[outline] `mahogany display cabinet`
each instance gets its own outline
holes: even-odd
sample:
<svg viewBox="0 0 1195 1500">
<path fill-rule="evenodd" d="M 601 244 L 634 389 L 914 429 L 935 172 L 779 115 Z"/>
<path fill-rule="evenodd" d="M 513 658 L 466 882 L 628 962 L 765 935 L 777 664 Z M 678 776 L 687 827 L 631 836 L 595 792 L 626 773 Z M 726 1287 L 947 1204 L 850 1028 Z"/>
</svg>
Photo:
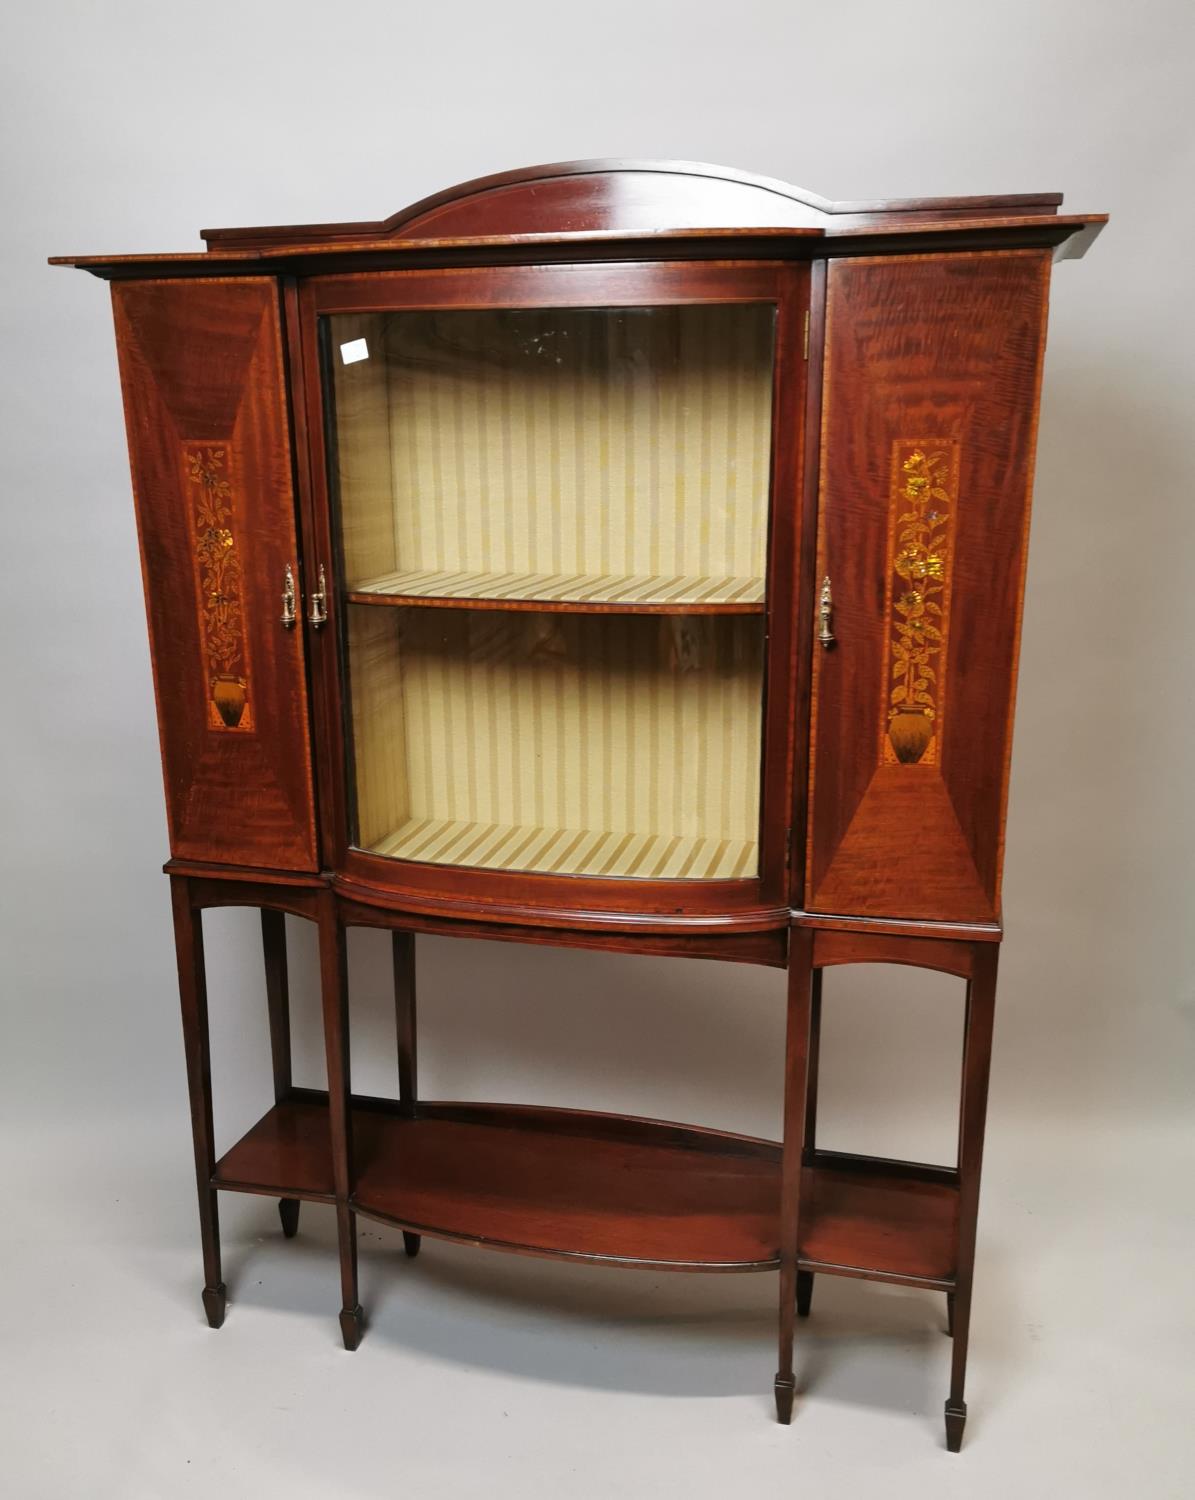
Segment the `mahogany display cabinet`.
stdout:
<svg viewBox="0 0 1195 1500">
<path fill-rule="evenodd" d="M 399 1226 L 412 1256 L 425 1235 L 511 1251 L 658 1270 L 779 1272 L 778 1416 L 792 1418 L 794 1329 L 820 1273 L 878 1279 L 944 1292 L 954 1339 L 946 1441 L 959 1448 L 999 938 L 1001 859 L 1038 398 L 1052 262 L 1082 254 L 1104 219 L 1061 214 L 1059 195 L 834 203 L 779 182 L 698 164 L 592 161 L 529 169 L 462 184 L 379 222 L 205 231 L 203 253 L 61 258 L 111 281 L 157 695 L 208 1321 L 225 1317 L 216 1203 L 221 1190 L 274 1195 L 291 1236 L 304 1200 L 336 1207 L 345 1346 L 359 1342 L 356 1216 Z M 416 1084 L 415 941 L 420 933 L 773 965 L 788 971 L 782 1142 L 573 1109 L 424 1101 Z M 966 980 L 958 1160 L 934 1166 L 826 1150 L 815 1139 L 822 971 L 846 963 L 912 964 Z M 215 1155 L 201 913 L 223 905 L 261 908 L 275 1104 L 241 1141 Z M 400 1085 L 394 1100 L 352 1093 L 347 1032 L 346 928 L 392 931 Z M 291 1077 L 284 913 L 317 924 L 328 1090 L 295 1088 Z"/>
</svg>

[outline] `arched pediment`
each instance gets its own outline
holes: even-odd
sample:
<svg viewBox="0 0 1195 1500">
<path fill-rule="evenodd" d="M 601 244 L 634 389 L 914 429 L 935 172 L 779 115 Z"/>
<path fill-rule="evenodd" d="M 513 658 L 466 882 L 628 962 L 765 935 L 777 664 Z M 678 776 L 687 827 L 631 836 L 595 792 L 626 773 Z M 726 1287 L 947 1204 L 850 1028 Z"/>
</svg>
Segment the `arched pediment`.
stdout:
<svg viewBox="0 0 1195 1500">
<path fill-rule="evenodd" d="M 397 241 L 552 234 L 625 234 L 765 228 L 821 228 L 893 218 L 938 220 L 999 214 L 1052 215 L 1061 201 L 1061 194 L 836 202 L 779 180 L 703 163 L 599 159 L 533 166 L 470 180 L 415 202 L 382 220 L 332 224 L 204 231 L 209 247 L 262 247 L 286 242 L 323 243 L 391 238 Z"/>
</svg>

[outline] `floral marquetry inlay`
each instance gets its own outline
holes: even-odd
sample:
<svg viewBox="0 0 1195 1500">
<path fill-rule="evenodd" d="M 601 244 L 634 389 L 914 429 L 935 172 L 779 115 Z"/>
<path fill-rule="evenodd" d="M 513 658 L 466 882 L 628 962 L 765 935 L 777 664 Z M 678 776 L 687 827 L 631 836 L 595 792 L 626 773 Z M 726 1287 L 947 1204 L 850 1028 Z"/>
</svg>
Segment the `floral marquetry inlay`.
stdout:
<svg viewBox="0 0 1195 1500">
<path fill-rule="evenodd" d="M 892 451 L 886 617 L 889 631 L 889 663 L 881 738 L 881 757 L 890 764 L 937 764 L 943 719 L 952 569 L 952 548 L 958 473 L 958 445 L 944 440 L 897 440 Z"/>
<path fill-rule="evenodd" d="M 188 443 L 183 450 L 184 471 L 190 496 L 189 515 L 194 551 L 201 642 L 209 727 L 218 730 L 250 731 L 253 727 L 243 603 L 243 571 L 233 524 L 234 505 L 227 447 Z"/>
</svg>

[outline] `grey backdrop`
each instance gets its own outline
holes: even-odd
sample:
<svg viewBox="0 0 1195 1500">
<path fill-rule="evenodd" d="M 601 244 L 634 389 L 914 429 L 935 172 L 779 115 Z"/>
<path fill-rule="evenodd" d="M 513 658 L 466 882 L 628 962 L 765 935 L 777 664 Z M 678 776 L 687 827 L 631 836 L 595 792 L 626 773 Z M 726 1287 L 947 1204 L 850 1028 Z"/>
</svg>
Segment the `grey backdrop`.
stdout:
<svg viewBox="0 0 1195 1500">
<path fill-rule="evenodd" d="M 5 1297 L 0 1298 L 0 1433 L 28 1495 L 248 1492 L 383 1494 L 403 1473 L 350 1410 L 373 1410 L 427 1493 L 489 1492 L 631 1494 L 836 1475 L 860 1494 L 916 1480 L 926 1494 L 1048 1485 L 1053 1472 L 1093 1493 L 1119 1493 L 1151 1463 L 1150 1495 L 1178 1493 L 1190 1386 L 1191 976 L 1192 513 L 1192 19 L 1186 0 L 934 3 L 493 5 L 132 3 L 7 6 L 0 21 L 0 108 L 3 112 L 0 622 L 4 858 L 0 870 Z M 1065 189 L 1068 207 L 1114 215 L 1088 260 L 1056 270 L 1046 368 L 1008 835 L 1002 968 L 972 1364 L 973 1443 L 955 1467 L 935 1451 L 946 1378 L 935 1304 L 846 1283 L 821 1289 L 809 1337 L 823 1367 L 790 1434 L 770 1428 L 772 1279 L 620 1277 L 435 1247 L 419 1262 L 424 1291 L 390 1255 L 365 1256 L 380 1329 L 348 1366 L 334 1352 L 336 1290 L 326 1213 L 304 1209 L 306 1258 L 286 1262 L 264 1201 L 224 1200 L 233 1308 L 218 1340 L 197 1327 L 199 1267 L 170 925 L 157 739 L 107 287 L 78 273 L 45 268 L 48 253 L 192 249 L 199 225 L 374 218 L 463 178 L 534 162 L 598 155 L 703 159 L 789 179 L 835 198 Z M 430 1094 L 585 1104 L 771 1133 L 779 1128 L 783 976 L 745 968 L 419 939 L 423 1087 Z M 828 1143 L 894 1155 L 951 1153 L 961 987 L 940 977 L 862 968 L 828 980 L 823 1115 Z M 219 1141 L 227 1145 L 267 1104 L 268 1055 L 255 913 L 208 918 Z M 386 937 L 352 936 L 355 1082 L 369 1091 L 393 1087 Z M 300 1079 L 323 1077 L 309 932 L 290 922 Z M 332 1479 L 349 1429 L 357 1456 L 353 1479 Z M 451 1436 L 455 1401 L 476 1425 L 468 1445 Z"/>
</svg>

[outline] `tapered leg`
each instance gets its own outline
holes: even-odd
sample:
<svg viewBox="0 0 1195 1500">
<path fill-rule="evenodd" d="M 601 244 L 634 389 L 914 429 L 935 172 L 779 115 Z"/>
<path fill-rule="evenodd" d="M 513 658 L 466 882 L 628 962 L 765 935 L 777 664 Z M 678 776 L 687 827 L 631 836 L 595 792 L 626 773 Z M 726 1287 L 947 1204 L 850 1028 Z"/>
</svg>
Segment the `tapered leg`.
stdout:
<svg viewBox="0 0 1195 1500">
<path fill-rule="evenodd" d="M 261 922 L 275 1102 L 280 1102 L 289 1095 L 292 1085 L 291 1042 L 285 914 L 275 910 L 261 909 Z M 293 1238 L 298 1230 L 300 1200 L 285 1198 L 279 1201 L 278 1208 L 283 1233 L 286 1238 Z"/>
<path fill-rule="evenodd" d="M 802 1155 L 803 1163 L 811 1164 L 816 1144 L 816 1135 L 822 999 L 823 969 L 813 969 L 811 988 L 808 1076 L 807 1080 L 804 1141 Z M 796 1314 L 802 1318 L 809 1317 L 814 1285 L 814 1272 L 798 1271 L 796 1282 Z"/>
<path fill-rule="evenodd" d="M 279 911 L 262 909 L 260 913 L 267 995 L 270 1042 L 275 1100 L 280 1101 L 288 1095 L 292 1086 L 291 1044 L 285 914 Z"/>
<path fill-rule="evenodd" d="M 355 1216 L 349 1205 L 337 1202 L 337 1220 L 342 1282 L 342 1307 L 339 1318 L 343 1344 L 346 1351 L 355 1351 L 359 1344 L 364 1330 L 364 1314 L 358 1299 L 356 1224 Z"/>
<path fill-rule="evenodd" d="M 967 1412 L 964 1396 L 980 1182 L 991 1053 L 998 951 L 995 944 L 975 944 L 974 970 L 967 991 L 959 1145 L 960 1199 L 957 1283 L 950 1312 L 953 1341 L 950 1395 L 945 1405 L 947 1448 L 956 1453 L 961 1447 Z"/>
<path fill-rule="evenodd" d="M 816 1147 L 816 1134 L 822 1010 L 823 969 L 813 969 L 811 979 L 808 1078 L 806 1096 L 804 1152 L 808 1158 Z"/>
<path fill-rule="evenodd" d="M 396 930 L 392 934 L 392 945 L 399 1086 L 399 1096 L 403 1114 L 414 1118 L 418 1099 L 415 970 L 415 934 Z"/>
<path fill-rule="evenodd" d="M 341 1328 L 345 1349 L 357 1348 L 364 1323 L 359 1301 L 355 1217 L 348 1203 L 352 1187 L 352 1139 L 350 1101 L 349 1025 L 346 936 L 330 899 L 320 904 L 319 933 L 322 1002 L 328 1081 L 330 1135 L 336 1203 L 342 1293 Z"/>
<path fill-rule="evenodd" d="M 400 1105 L 403 1114 L 410 1118 L 416 1117 L 418 1100 L 417 1065 L 417 1025 L 415 971 L 415 937 L 413 933 L 395 930 L 392 935 L 392 945 Z M 420 1252 L 421 1235 L 403 1230 L 404 1247 L 407 1255 L 413 1258 Z"/>
<path fill-rule="evenodd" d="M 811 1052 L 812 980 L 812 932 L 795 926 L 790 931 L 785 1079 L 784 1128 L 781 1175 L 779 1344 L 778 1368 L 774 1383 L 778 1421 L 788 1424 L 791 1420 L 795 1389 L 793 1359 L 801 1171 L 807 1115 L 809 1068 Z"/>
<path fill-rule="evenodd" d="M 171 877 L 171 893 L 198 1199 L 204 1274 L 203 1304 L 209 1325 L 219 1329 L 225 1317 L 226 1289 L 222 1280 L 217 1195 L 211 1184 L 215 1163 L 210 1067 L 209 1028 L 201 917 L 199 910 L 192 906 L 187 878 Z"/>
</svg>

